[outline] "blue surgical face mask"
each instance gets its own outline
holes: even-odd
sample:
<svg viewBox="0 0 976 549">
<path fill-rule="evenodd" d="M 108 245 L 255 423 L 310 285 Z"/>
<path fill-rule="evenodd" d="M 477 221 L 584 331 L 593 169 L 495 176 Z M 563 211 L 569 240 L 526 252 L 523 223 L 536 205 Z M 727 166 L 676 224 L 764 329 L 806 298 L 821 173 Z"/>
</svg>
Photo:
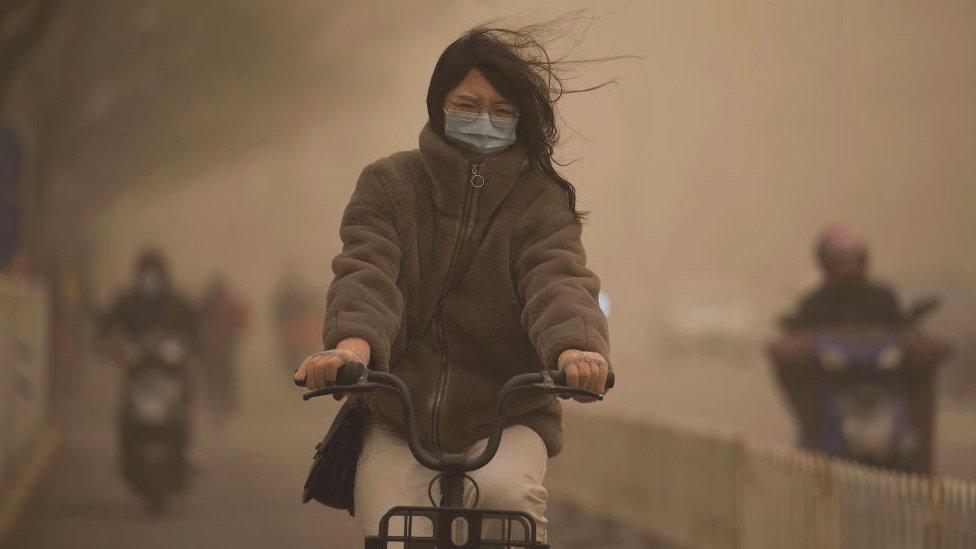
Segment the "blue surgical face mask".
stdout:
<svg viewBox="0 0 976 549">
<path fill-rule="evenodd" d="M 484 113 L 474 120 L 463 120 L 448 113 L 445 118 L 445 135 L 449 139 L 481 154 L 492 154 L 508 148 L 516 141 L 516 124 L 508 128 L 499 128 L 492 124 L 489 115 Z"/>
</svg>

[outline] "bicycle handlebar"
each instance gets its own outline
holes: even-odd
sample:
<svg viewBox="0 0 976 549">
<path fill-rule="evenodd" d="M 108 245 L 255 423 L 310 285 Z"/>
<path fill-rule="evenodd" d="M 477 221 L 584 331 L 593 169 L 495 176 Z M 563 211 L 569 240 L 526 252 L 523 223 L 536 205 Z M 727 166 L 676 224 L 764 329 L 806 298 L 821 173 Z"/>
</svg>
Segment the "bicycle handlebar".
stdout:
<svg viewBox="0 0 976 549">
<path fill-rule="evenodd" d="M 347 363 L 339 368 L 335 384 L 325 388 L 307 392 L 302 397 L 306 401 L 319 396 L 352 393 L 370 393 L 379 390 L 391 390 L 401 402 L 407 441 L 412 454 L 419 463 L 428 468 L 439 471 L 454 470 L 468 472 L 479 469 L 491 461 L 499 447 L 504 426 L 503 410 L 507 399 L 516 392 L 533 391 L 561 395 L 582 396 L 602 401 L 603 396 L 583 389 L 566 386 L 566 374 L 562 371 L 546 371 L 516 375 L 503 385 L 497 398 L 494 417 L 485 450 L 477 457 L 470 459 L 463 453 L 446 453 L 436 456 L 421 445 L 418 435 L 413 406 L 409 390 L 399 377 L 386 372 L 370 371 L 360 363 Z M 614 373 L 609 371 L 605 388 L 610 389 L 614 384 Z M 296 385 L 304 386 L 304 381 L 295 381 Z"/>
</svg>

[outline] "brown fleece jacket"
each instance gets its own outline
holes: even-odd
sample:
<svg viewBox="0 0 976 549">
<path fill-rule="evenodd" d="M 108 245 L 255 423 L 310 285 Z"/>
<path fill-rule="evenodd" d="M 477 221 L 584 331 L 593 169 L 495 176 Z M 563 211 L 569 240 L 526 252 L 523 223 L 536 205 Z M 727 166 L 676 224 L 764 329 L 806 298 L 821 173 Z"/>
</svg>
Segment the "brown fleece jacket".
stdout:
<svg viewBox="0 0 976 549">
<path fill-rule="evenodd" d="M 600 280 L 586 267 L 580 225 L 570 210 L 564 190 L 527 162 L 524 150 L 517 144 L 495 155 L 477 157 L 453 147 L 426 125 L 420 134 L 420 150 L 399 152 L 364 168 L 339 227 L 344 249 L 333 260 L 334 279 L 329 289 L 323 339 L 328 350 L 349 337 L 368 341 L 371 368 L 391 371 L 401 377 L 412 392 L 421 438 L 431 447 L 457 453 L 487 434 L 496 396 L 503 383 L 515 374 L 556 368 L 559 355 L 568 348 L 596 352 L 608 358 L 608 327 L 597 301 Z M 525 424 L 539 433 L 552 456 L 561 448 L 561 406 L 551 395 L 526 394 L 511 400 L 505 417 L 509 424 Z M 390 394 L 376 393 L 370 402 L 374 413 L 402 425 L 400 407 Z"/>
</svg>

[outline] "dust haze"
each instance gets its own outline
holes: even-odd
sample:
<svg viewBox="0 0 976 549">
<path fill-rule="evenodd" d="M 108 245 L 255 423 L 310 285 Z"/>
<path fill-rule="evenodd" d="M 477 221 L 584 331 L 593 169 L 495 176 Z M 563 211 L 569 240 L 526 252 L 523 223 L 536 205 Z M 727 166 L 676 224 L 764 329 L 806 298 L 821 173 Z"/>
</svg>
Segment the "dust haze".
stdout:
<svg viewBox="0 0 976 549">
<path fill-rule="evenodd" d="M 831 222 L 851 222 L 869 235 L 873 274 L 897 287 L 903 300 L 940 293 L 946 304 L 928 326 L 958 345 L 941 378 L 936 461 L 939 472 L 976 479 L 973 394 L 958 396 L 953 388 L 973 378 L 976 291 L 976 5 L 954 1 L 776 2 L 441 2 L 244 2 L 140 3 L 100 0 L 90 9 L 71 3 L 39 51 L 27 73 L 54 80 L 52 67 L 72 71 L 78 99 L 62 108 L 64 126 L 48 176 L 52 179 L 49 233 L 56 258 L 86 263 L 99 305 L 129 280 L 134 256 L 147 244 L 165 249 L 180 287 L 197 294 L 214 272 L 225 272 L 253 309 L 253 324 L 242 357 L 242 434 L 268 410 L 301 410 L 272 337 L 274 289 L 286 272 L 296 271 L 324 297 L 332 256 L 339 250 L 338 221 L 362 167 L 397 150 L 413 149 L 426 118 L 425 95 L 433 65 L 443 48 L 467 28 L 489 19 L 536 23 L 587 6 L 598 17 L 581 37 L 579 56 L 635 55 L 640 57 L 583 66 L 573 86 L 616 79 L 617 83 L 592 92 L 566 95 L 558 104 L 565 144 L 556 152 L 591 218 L 583 233 L 589 260 L 610 299 L 611 359 L 620 380 L 605 409 L 640 409 L 792 445 L 793 427 L 764 355 L 762 343 L 774 330 L 774 318 L 819 279 L 812 253 L 816 232 Z M 12 93 L 13 111 L 32 118 L 45 101 L 25 83 Z M 309 436 L 295 452 L 305 457 L 321 428 L 302 426 Z M 267 453 L 266 441 L 249 435 L 246 442 Z"/>
<path fill-rule="evenodd" d="M 254 306 L 258 329 L 247 347 L 244 386 L 247 401 L 257 404 L 282 383 L 267 329 L 273 286 L 286 269 L 295 269 L 324 291 L 331 277 L 330 259 L 338 251 L 337 222 L 361 167 L 394 151 L 414 148 L 424 121 L 426 85 L 440 50 L 466 28 L 501 16 L 514 23 L 546 20 L 580 7 L 602 16 L 583 34 L 579 53 L 590 58 L 631 53 L 644 58 L 585 66 L 578 81 L 587 84 L 615 78 L 619 84 L 589 93 L 568 95 L 559 104 L 565 144 L 558 154 L 592 218 L 584 233 L 590 261 L 610 297 L 613 362 L 624 380 L 611 403 L 700 417 L 784 440 L 791 436 L 788 418 L 766 371 L 760 345 L 777 313 L 790 307 L 798 292 L 816 280 L 811 241 L 822 225 L 843 220 L 862 226 L 871 240 L 874 271 L 909 297 L 941 292 L 948 305 L 932 325 L 964 341 L 971 334 L 976 286 L 976 224 L 971 210 L 976 200 L 976 47 L 974 9 L 962 3 L 834 2 L 799 5 L 759 2 L 722 6 L 700 3 L 497 2 L 476 3 L 282 2 L 272 11 L 259 2 L 211 3 L 176 8 L 103 1 L 82 62 L 95 74 L 82 111 L 91 118 L 77 153 L 58 169 L 66 195 L 98 187 L 100 195 L 57 240 L 60 246 L 88 248 L 96 292 L 103 300 L 128 278 L 137 249 L 155 243 L 169 253 L 178 281 L 192 291 L 217 269 L 226 272 Z M 125 27 L 132 19 L 150 30 Z"/>
</svg>

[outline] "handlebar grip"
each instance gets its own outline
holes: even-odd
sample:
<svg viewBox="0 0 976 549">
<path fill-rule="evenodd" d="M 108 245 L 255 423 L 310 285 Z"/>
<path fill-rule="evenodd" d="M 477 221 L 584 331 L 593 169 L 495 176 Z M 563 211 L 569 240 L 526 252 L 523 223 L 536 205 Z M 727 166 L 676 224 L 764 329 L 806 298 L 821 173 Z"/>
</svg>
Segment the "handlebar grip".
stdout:
<svg viewBox="0 0 976 549">
<path fill-rule="evenodd" d="M 565 371 L 552 371 L 551 374 L 554 383 L 558 385 L 566 385 L 566 379 L 567 377 Z M 607 377 L 605 389 L 608 390 L 613 388 L 615 383 L 615 375 L 613 371 L 609 371 Z"/>
<path fill-rule="evenodd" d="M 352 385 L 356 384 L 366 371 L 368 369 L 363 364 L 354 362 L 348 362 L 339 367 L 335 385 L 345 386 L 343 385 Z"/>
<path fill-rule="evenodd" d="M 353 363 L 349 362 L 342 365 L 337 371 L 337 378 L 334 385 L 351 385 L 356 384 L 366 370 L 365 366 L 359 363 Z M 306 387 L 305 380 L 293 380 L 295 385 L 299 387 Z"/>
</svg>

